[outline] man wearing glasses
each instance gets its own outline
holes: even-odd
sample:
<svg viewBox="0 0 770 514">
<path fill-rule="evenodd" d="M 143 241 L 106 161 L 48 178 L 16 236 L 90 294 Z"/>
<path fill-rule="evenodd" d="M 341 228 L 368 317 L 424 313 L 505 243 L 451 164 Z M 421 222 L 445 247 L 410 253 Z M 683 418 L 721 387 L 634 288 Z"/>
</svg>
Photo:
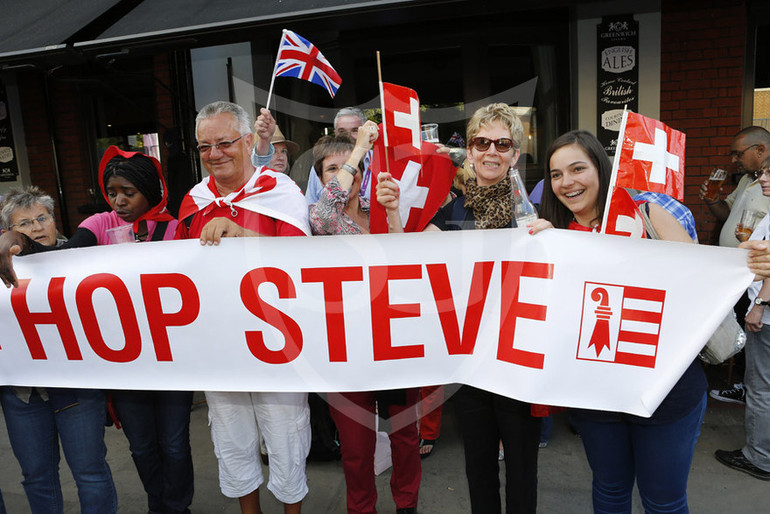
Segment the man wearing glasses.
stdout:
<svg viewBox="0 0 770 514">
<path fill-rule="evenodd" d="M 699 196 L 708 206 L 711 212 L 723 225 L 720 233 L 719 246 L 737 247 L 739 242 L 735 235 L 736 227 L 744 210 L 753 210 L 765 215 L 770 207 L 770 198 L 762 195 L 761 187 L 753 175 L 759 168 L 764 158 L 770 155 L 770 132 L 760 126 L 753 126 L 744 129 L 737 133 L 732 142 L 729 156 L 739 171 L 744 173 L 735 190 L 722 200 L 718 195 L 714 198 L 708 198 L 706 194 L 708 180 L 702 184 Z"/>
<path fill-rule="evenodd" d="M 196 119 L 196 136 L 201 160 L 209 175 L 185 196 L 180 208 L 177 239 L 199 238 L 202 245 L 217 245 L 222 237 L 265 236 L 296 236 L 309 235 L 308 209 L 301 191 L 287 175 L 266 168 L 257 173 L 250 159 L 254 141 L 249 116 L 243 108 L 233 103 L 221 101 L 202 107 Z M 299 513 L 302 500 L 308 491 L 305 466 L 311 439 L 307 393 L 227 392 L 206 391 L 212 438 L 218 460 L 220 488 L 225 497 L 238 498 L 242 513 L 260 513 L 258 488 L 264 481 L 259 455 L 259 436 L 261 432 L 265 440 L 269 456 L 269 479 L 267 487 L 284 506 L 284 513 Z M 259 141 L 256 151 L 261 158 L 275 129 L 275 122 L 267 109 L 262 109 L 255 126 Z"/>
<path fill-rule="evenodd" d="M 735 231 L 744 210 L 757 211 L 763 218 L 770 208 L 770 197 L 763 196 L 761 186 L 754 174 L 760 169 L 762 161 L 770 154 L 770 132 L 760 126 L 752 126 L 739 131 L 734 137 L 729 155 L 738 170 L 744 173 L 735 190 L 722 201 L 718 195 L 714 198 L 707 198 L 706 193 L 707 181 L 701 186 L 700 197 L 708 205 L 710 210 L 719 222 L 723 222 L 719 242 L 719 246 L 736 247 L 739 243 Z M 709 395 L 716 400 L 731 403 L 745 404 L 746 391 L 740 378 L 738 383 L 733 384 L 729 389 L 710 390 Z M 748 297 L 745 293 L 735 306 L 735 311 L 741 324 L 749 306 Z M 745 365 L 742 352 L 736 359 L 734 372 L 740 376 Z"/>
</svg>

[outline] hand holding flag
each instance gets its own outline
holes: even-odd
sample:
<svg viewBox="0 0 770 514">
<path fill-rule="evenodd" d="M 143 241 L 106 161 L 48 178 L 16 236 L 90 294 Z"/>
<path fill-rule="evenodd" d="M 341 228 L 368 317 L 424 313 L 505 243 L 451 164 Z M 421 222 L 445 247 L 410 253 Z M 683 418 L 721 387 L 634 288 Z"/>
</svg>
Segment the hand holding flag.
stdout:
<svg viewBox="0 0 770 514">
<path fill-rule="evenodd" d="M 415 91 L 405 87 L 380 82 L 383 111 L 383 138 L 377 141 L 372 162 L 373 173 L 388 171 L 394 181 L 387 193 L 388 203 L 396 202 L 405 232 L 415 232 L 423 230 L 449 193 L 456 170 L 446 154 L 438 154 L 436 145 L 421 141 L 419 99 Z M 385 208 L 377 201 L 372 201 L 370 215 L 370 231 L 375 234 L 388 232 L 388 223 Z M 372 198 L 377 196 L 376 187 L 381 180 L 372 180 Z"/>
</svg>

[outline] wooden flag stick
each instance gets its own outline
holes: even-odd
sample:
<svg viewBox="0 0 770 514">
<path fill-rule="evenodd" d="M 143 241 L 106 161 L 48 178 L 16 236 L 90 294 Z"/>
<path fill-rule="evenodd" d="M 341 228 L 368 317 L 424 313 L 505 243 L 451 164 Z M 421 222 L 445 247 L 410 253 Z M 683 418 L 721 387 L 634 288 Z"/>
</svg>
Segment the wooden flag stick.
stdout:
<svg viewBox="0 0 770 514">
<path fill-rule="evenodd" d="M 625 128 L 628 114 L 627 105 L 626 103 L 623 112 L 619 135 L 616 146 L 608 192 L 600 228 L 600 233 L 606 233 L 606 227 L 608 219 L 609 210 L 617 178 L 621 150 L 622 150 Z"/>
<path fill-rule="evenodd" d="M 385 112 L 384 96 L 382 76 L 381 67 L 380 52 L 376 51 L 378 75 L 382 117 L 383 137 L 384 159 L 385 157 L 386 170 L 389 174 L 389 162 L 387 149 L 388 147 L 388 143 L 387 128 Z"/>
</svg>

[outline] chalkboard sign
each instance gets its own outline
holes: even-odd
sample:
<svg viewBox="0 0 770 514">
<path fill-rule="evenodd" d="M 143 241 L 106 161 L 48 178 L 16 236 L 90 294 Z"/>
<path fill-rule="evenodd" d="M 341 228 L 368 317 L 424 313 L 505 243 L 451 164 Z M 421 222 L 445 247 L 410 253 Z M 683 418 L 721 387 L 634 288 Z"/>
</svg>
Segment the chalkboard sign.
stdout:
<svg viewBox="0 0 770 514">
<path fill-rule="evenodd" d="M 17 180 L 18 174 L 18 165 L 15 153 L 11 122 L 7 99 L 6 89 L 4 84 L 0 81 L 0 182 L 12 182 Z"/>
<path fill-rule="evenodd" d="M 609 155 L 615 154 L 624 105 L 631 111 L 638 111 L 638 91 L 639 87 L 638 72 L 639 45 L 638 40 L 638 22 L 633 19 L 633 15 L 603 17 L 597 29 L 597 52 L 598 56 L 597 79 L 597 137 Z"/>
</svg>

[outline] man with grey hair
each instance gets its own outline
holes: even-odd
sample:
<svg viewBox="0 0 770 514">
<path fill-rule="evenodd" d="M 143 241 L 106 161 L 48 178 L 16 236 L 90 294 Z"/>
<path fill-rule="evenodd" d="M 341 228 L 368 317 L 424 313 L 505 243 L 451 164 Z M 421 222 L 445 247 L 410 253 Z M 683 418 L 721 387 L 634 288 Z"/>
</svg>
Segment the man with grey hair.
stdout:
<svg viewBox="0 0 770 514">
<path fill-rule="evenodd" d="M 201 244 L 217 245 L 222 237 L 265 236 L 296 236 L 309 235 L 308 211 L 301 191 L 287 175 L 265 168 L 255 169 L 250 158 L 254 142 L 248 115 L 242 107 L 228 102 L 215 102 L 202 108 L 196 119 L 196 137 L 202 162 L 210 175 L 191 189 L 181 204 L 176 239 L 200 238 Z M 284 513 L 300 513 L 302 500 L 308 491 L 305 464 L 311 439 L 307 393 L 239 392 L 206 391 L 212 437 L 219 466 L 220 489 L 225 496 L 239 499 L 242 513 L 259 513 L 259 487 L 264 481 L 259 456 L 259 434 L 263 435 L 268 450 L 270 475 L 267 487 L 284 506 Z M 258 139 L 268 141 L 275 128 L 275 122 L 267 109 L 262 109 L 255 126 Z"/>
<path fill-rule="evenodd" d="M 770 132 L 760 126 L 752 126 L 743 129 L 734 136 L 731 146 L 729 156 L 739 172 L 744 172 L 735 190 L 724 199 L 720 199 L 719 194 L 712 198 L 707 197 L 708 179 L 701 187 L 699 196 L 706 204 L 711 212 L 719 221 L 724 223 L 720 233 L 719 246 L 737 247 L 740 242 L 736 237 L 735 232 L 736 227 L 744 210 L 755 210 L 764 216 L 770 208 L 770 199 L 762 194 L 761 187 L 754 176 L 754 172 L 758 171 L 764 158 L 770 155 Z"/>
<path fill-rule="evenodd" d="M 355 141 L 358 134 L 358 128 L 364 124 L 367 120 L 363 112 L 359 109 L 355 107 L 346 107 L 339 110 L 335 116 L 334 121 L 334 127 L 335 135 L 346 135 L 350 137 Z M 305 196 L 308 205 L 315 204 L 319 199 L 323 186 L 314 167 L 311 167 L 308 177 L 307 189 Z M 362 178 L 360 195 L 366 198 L 370 198 L 371 163 L 372 151 L 368 151 L 363 160 L 365 170 Z"/>
</svg>

